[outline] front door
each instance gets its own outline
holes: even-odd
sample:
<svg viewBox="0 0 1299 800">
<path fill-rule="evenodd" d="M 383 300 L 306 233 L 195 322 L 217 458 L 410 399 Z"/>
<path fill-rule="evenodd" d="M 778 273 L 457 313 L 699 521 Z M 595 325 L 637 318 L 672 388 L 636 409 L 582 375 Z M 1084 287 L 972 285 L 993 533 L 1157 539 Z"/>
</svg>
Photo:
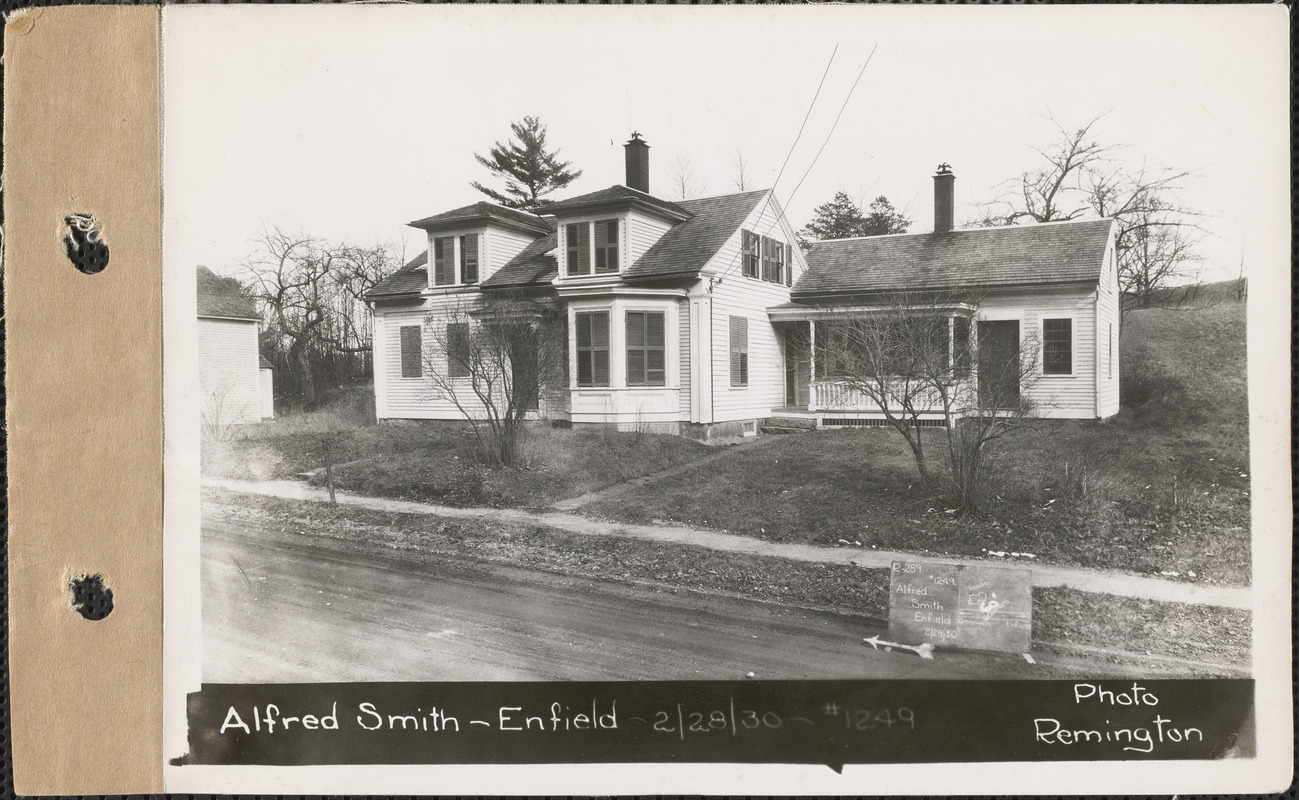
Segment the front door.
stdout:
<svg viewBox="0 0 1299 800">
<path fill-rule="evenodd" d="M 810 400 L 809 384 L 810 380 L 810 349 L 807 323 L 800 323 L 786 328 L 785 334 L 786 406 L 806 409 Z"/>
<path fill-rule="evenodd" d="M 999 321 L 979 321 L 978 326 L 978 373 L 980 404 L 988 408 L 1010 408 L 1018 403 L 1020 392 L 1019 322 L 1015 320 Z"/>
</svg>

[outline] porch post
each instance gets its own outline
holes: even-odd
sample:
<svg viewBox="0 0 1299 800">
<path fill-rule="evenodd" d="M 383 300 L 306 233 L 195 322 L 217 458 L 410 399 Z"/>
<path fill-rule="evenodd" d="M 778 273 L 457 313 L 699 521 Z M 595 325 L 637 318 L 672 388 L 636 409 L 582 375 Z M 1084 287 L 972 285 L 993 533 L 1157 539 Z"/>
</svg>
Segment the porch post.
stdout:
<svg viewBox="0 0 1299 800">
<path fill-rule="evenodd" d="M 816 385 L 817 374 L 816 367 L 816 325 L 814 319 L 809 319 L 809 367 L 810 371 L 809 378 L 809 400 L 808 411 L 815 411 L 818 399 Z"/>
</svg>

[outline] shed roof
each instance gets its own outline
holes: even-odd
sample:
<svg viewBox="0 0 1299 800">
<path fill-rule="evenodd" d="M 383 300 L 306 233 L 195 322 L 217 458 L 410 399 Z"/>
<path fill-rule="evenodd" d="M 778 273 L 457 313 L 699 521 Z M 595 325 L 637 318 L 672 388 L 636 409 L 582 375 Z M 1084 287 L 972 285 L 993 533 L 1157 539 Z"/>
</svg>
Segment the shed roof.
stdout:
<svg viewBox="0 0 1299 800">
<path fill-rule="evenodd" d="M 427 250 L 418 255 L 397 271 L 388 276 L 366 294 L 366 298 L 371 298 L 418 293 L 428 286 L 427 268 Z"/>
<path fill-rule="evenodd" d="M 903 234 L 814 242 L 808 256 L 809 268 L 792 289 L 795 301 L 818 296 L 1093 282 L 1099 281 L 1113 223 L 1111 219 L 950 231 L 945 233 Z"/>
<path fill-rule="evenodd" d="M 553 231 L 547 235 L 529 244 L 518 254 L 481 284 L 483 288 L 492 289 L 515 288 L 547 284 L 558 275 L 557 260 L 554 254 L 557 244 L 557 234 Z"/>
<path fill-rule="evenodd" d="M 197 283 L 197 316 L 260 321 L 261 317 L 256 308 L 254 300 L 241 283 L 235 278 L 218 276 L 208 267 L 198 266 L 196 271 Z"/>
<path fill-rule="evenodd" d="M 731 237 L 767 193 L 767 189 L 714 197 L 682 201 L 679 206 L 690 214 L 690 218 L 668 230 L 641 258 L 626 271 L 624 277 L 631 280 L 697 274 Z"/>
</svg>

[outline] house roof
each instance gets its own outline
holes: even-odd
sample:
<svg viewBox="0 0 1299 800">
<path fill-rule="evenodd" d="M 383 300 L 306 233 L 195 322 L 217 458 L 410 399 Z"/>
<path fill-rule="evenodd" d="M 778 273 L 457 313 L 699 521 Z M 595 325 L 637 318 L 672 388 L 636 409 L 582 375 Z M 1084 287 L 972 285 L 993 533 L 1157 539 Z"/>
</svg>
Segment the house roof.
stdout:
<svg viewBox="0 0 1299 800">
<path fill-rule="evenodd" d="M 679 206 L 690 214 L 690 218 L 668 230 L 654 245 L 623 274 L 625 278 L 631 280 L 697 274 L 735 232 L 767 193 L 767 189 L 722 196 L 682 201 Z"/>
<path fill-rule="evenodd" d="M 557 248 L 557 234 L 553 231 L 547 235 L 529 244 L 518 254 L 481 284 L 485 289 L 516 288 L 547 284 L 558 275 L 556 258 L 553 251 Z"/>
<path fill-rule="evenodd" d="M 375 298 L 398 295 L 418 293 L 428 286 L 427 267 L 428 253 L 424 251 L 418 255 L 397 271 L 385 278 L 365 295 L 366 298 Z"/>
<path fill-rule="evenodd" d="M 433 232 L 478 224 L 493 224 L 504 227 L 542 234 L 550 229 L 540 217 L 522 210 L 510 208 L 493 203 L 482 201 L 411 222 L 410 226 Z"/>
<path fill-rule="evenodd" d="M 238 280 L 234 278 L 218 276 L 209 267 L 197 266 L 197 316 L 254 320 L 260 321 L 261 317 L 256 308 L 255 302 Z"/>
<path fill-rule="evenodd" d="M 903 234 L 814 242 L 808 256 L 808 269 L 792 289 L 795 301 L 825 295 L 872 294 L 876 293 L 1094 282 L 1099 281 L 1113 220 L 1095 220 L 953 231 L 944 233 Z"/>
<path fill-rule="evenodd" d="M 539 213 L 560 216 L 597 210 L 601 208 L 631 206 L 671 220 L 683 220 L 689 218 L 689 212 L 681 205 L 661 199 L 647 193 L 621 185 L 615 185 L 608 188 L 547 204 L 536 208 Z"/>
</svg>

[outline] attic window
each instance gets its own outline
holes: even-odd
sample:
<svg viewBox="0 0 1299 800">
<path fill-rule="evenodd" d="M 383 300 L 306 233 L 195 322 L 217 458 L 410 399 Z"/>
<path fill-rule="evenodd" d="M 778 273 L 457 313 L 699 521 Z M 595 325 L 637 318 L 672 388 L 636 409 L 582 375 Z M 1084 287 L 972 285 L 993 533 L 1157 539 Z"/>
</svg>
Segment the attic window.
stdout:
<svg viewBox="0 0 1299 800">
<path fill-rule="evenodd" d="M 741 268 L 744 276 L 779 284 L 790 285 L 789 264 L 791 260 L 789 246 L 775 239 L 742 229 L 741 234 Z"/>
</svg>

